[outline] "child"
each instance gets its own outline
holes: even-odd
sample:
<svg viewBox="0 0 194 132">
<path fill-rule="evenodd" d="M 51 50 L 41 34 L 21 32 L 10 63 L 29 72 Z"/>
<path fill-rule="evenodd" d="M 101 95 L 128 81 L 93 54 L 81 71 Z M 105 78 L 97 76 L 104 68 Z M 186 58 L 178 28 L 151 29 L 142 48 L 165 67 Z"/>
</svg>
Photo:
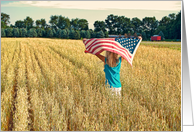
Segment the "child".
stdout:
<svg viewBox="0 0 194 132">
<path fill-rule="evenodd" d="M 109 85 L 112 91 L 117 92 L 115 93 L 121 95 L 121 89 L 120 74 L 121 62 L 125 59 L 122 57 L 118 57 L 118 54 L 108 51 L 106 51 L 106 57 L 103 56 L 99 54 L 96 55 L 98 58 L 104 62 L 104 69 L 106 81 L 106 82 L 104 83 L 109 84 Z M 138 36 L 138 39 L 142 39 L 141 36 Z M 86 50 L 85 53 L 88 53 Z M 125 36 L 127 37 L 126 34 Z"/>
<path fill-rule="evenodd" d="M 104 62 L 104 69 L 106 81 L 105 83 L 109 85 L 111 90 L 117 94 L 121 95 L 121 89 L 120 74 L 121 62 L 125 59 L 122 57 L 118 57 L 118 54 L 112 52 L 106 51 L 106 57 L 105 57 L 99 54 L 95 56 L 99 57 L 98 58 Z"/>
</svg>

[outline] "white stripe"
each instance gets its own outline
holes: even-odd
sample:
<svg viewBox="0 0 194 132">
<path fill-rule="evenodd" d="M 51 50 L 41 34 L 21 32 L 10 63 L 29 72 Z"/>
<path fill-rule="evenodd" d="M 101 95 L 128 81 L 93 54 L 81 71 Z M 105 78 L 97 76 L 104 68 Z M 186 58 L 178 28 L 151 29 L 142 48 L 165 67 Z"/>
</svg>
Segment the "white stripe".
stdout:
<svg viewBox="0 0 194 132">
<path fill-rule="evenodd" d="M 120 43 L 116 41 L 108 40 L 102 39 L 104 40 L 99 40 L 95 41 L 97 42 L 91 41 L 95 43 L 91 44 L 94 45 L 99 42 L 102 41 L 115 43 L 122 48 L 124 47 L 120 44 Z M 87 43 L 86 50 L 88 47 L 91 43 L 88 45 Z M 96 40 L 96 39 L 95 38 L 95 40 Z"/>
<path fill-rule="evenodd" d="M 85 45 L 86 49 L 87 49 L 88 46 L 92 44 L 95 40 L 96 40 L 98 39 L 93 39 L 93 40 L 89 42 Z"/>
<path fill-rule="evenodd" d="M 125 58 L 128 62 L 132 62 L 132 60 L 126 55 L 122 52 L 117 50 L 114 51 L 117 51 L 124 56 L 125 56 Z M 101 50 L 102 49 L 104 49 L 105 45 L 104 47 L 100 47 L 96 49 L 93 53 L 94 54 L 95 54 Z M 106 49 L 110 49 L 111 50 L 113 48 L 106 47 Z"/>
<path fill-rule="evenodd" d="M 87 39 L 86 41 L 85 39 L 85 45 L 89 40 L 91 39 Z"/>
<path fill-rule="evenodd" d="M 119 48 L 112 44 L 108 43 L 100 43 L 92 47 L 91 48 L 90 50 L 86 49 L 91 52 L 92 52 L 93 49 L 98 46 L 103 45 L 112 46 L 115 48 L 113 49 L 119 50 L 119 49 L 123 51 L 122 52 L 124 52 L 126 55 L 127 56 L 130 58 L 129 54 L 130 56 L 131 54 L 131 59 L 133 55 L 125 48 L 123 47 Z M 115 42 L 114 41 L 114 43 L 115 43 Z M 116 42 L 116 44 L 117 44 L 117 43 Z M 121 48 L 122 48 L 123 49 L 121 49 Z M 96 51 L 96 53 L 97 53 L 97 52 Z M 121 51 L 120 51 L 120 52 L 121 52 Z"/>
</svg>

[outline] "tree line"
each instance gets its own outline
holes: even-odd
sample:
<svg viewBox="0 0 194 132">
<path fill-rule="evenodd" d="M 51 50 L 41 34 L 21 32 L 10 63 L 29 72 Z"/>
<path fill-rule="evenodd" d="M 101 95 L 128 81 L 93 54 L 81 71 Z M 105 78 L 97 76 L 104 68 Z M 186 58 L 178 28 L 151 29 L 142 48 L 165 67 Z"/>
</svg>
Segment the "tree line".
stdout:
<svg viewBox="0 0 194 132">
<path fill-rule="evenodd" d="M 10 24 L 10 26 L 7 25 L 10 23 L 9 19 L 10 19 L 9 15 L 5 13 L 1 13 L 1 37 L 33 37 L 66 38 L 74 39 L 87 38 L 97 38 L 108 37 L 108 35 L 129 34 L 135 34 L 133 33 L 141 34 L 144 40 L 149 40 L 152 35 L 159 35 L 166 39 L 181 39 L 181 11 L 176 14 L 174 13 L 165 16 L 159 21 L 154 17 L 146 17 L 141 20 L 136 17 L 131 19 L 124 16 L 119 16 L 111 14 L 107 16 L 107 18 L 103 21 L 95 21 L 93 25 L 94 25 L 94 30 L 88 28 L 88 22 L 86 19 L 82 19 L 76 18 L 71 20 L 67 17 L 60 15 L 53 15 L 50 17 L 49 24 L 47 24 L 45 19 L 42 19 L 34 21 L 33 19 L 28 16 L 23 20 L 19 20 L 15 21 L 15 25 Z"/>
</svg>

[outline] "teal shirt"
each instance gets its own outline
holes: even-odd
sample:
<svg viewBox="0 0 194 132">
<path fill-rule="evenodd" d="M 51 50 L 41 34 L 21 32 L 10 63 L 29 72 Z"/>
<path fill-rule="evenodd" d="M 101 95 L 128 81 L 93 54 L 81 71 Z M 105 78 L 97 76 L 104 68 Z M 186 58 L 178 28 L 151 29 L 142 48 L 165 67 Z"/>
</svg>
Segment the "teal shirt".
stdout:
<svg viewBox="0 0 194 132">
<path fill-rule="evenodd" d="M 117 66 L 115 67 L 111 67 L 107 64 L 106 63 L 107 58 L 105 58 L 105 62 L 104 69 L 106 81 L 105 84 L 107 84 L 107 82 L 110 86 L 111 87 L 117 88 L 121 87 L 120 76 L 121 59 L 121 56 L 119 59 L 119 62 L 117 62 Z"/>
</svg>

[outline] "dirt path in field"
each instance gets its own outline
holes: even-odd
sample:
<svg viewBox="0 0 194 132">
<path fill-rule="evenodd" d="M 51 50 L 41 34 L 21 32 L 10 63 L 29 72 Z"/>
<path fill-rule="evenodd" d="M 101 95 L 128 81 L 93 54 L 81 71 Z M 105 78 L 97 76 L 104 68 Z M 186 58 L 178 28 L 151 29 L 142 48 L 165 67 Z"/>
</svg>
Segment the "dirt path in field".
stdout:
<svg viewBox="0 0 194 132">
<path fill-rule="evenodd" d="M 30 129 L 30 131 L 35 131 L 33 126 L 34 118 L 34 113 L 32 109 L 31 96 L 31 92 L 29 86 L 28 79 L 29 81 L 28 74 L 29 74 L 27 68 L 28 68 L 27 64 L 27 60 L 26 61 L 25 66 L 26 68 L 25 73 L 27 82 L 26 80 L 26 86 L 27 90 L 28 100 L 30 108 L 28 110 L 29 115 L 29 119 L 27 119 L 31 121 L 30 122 L 28 125 Z M 25 54 L 26 58 L 27 58 L 26 53 L 25 51 Z M 27 48 L 27 45 L 26 46 Z"/>
<path fill-rule="evenodd" d="M 18 69 L 15 68 L 15 76 L 13 88 L 12 92 L 13 100 L 12 102 L 13 110 L 11 110 L 10 117 L 8 123 L 9 121 L 8 127 L 9 125 L 8 131 L 12 131 L 14 127 L 13 120 L 14 114 L 15 116 L 16 106 L 15 106 L 17 95 L 17 89 L 18 91 L 17 87 L 17 83 Z M 21 52 L 21 44 L 19 44 L 19 49 L 20 51 L 19 52 L 18 59 L 16 63 L 17 67 L 18 66 L 19 56 L 20 58 Z"/>
</svg>

